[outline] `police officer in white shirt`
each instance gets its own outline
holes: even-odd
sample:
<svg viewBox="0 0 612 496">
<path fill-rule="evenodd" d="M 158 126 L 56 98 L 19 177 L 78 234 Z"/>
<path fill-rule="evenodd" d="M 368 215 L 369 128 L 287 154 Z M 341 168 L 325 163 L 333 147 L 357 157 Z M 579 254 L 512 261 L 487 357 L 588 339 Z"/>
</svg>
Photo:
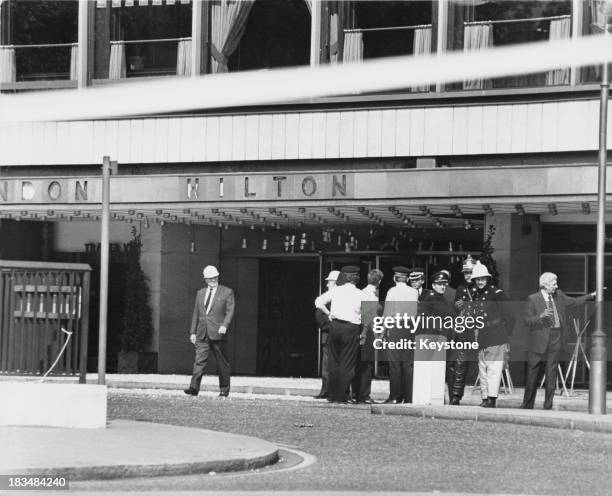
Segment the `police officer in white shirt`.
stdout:
<svg viewBox="0 0 612 496">
<path fill-rule="evenodd" d="M 390 391 L 389 396 L 385 403 L 412 403 L 414 351 L 406 349 L 387 349 L 386 352 L 389 365 Z M 410 270 L 403 266 L 393 267 L 395 286 L 388 291 L 385 301 L 383 316 L 388 317 L 394 317 L 398 314 L 403 317 L 405 315 L 417 315 L 418 290 L 407 285 L 408 277 Z M 403 339 L 412 339 L 414 335 L 410 329 L 395 327 L 387 329 L 387 340 L 399 343 Z"/>
<path fill-rule="evenodd" d="M 344 266 L 341 271 L 346 281 L 342 286 L 337 286 L 315 300 L 315 306 L 328 316 L 331 322 L 331 327 L 328 340 L 329 352 L 329 358 L 328 401 L 346 403 L 353 402 L 347 395 L 349 385 L 354 376 L 361 328 L 361 305 L 365 298 L 364 293 L 356 287 L 359 280 L 359 266 Z M 331 310 L 326 307 L 327 303 L 331 303 Z"/>
</svg>

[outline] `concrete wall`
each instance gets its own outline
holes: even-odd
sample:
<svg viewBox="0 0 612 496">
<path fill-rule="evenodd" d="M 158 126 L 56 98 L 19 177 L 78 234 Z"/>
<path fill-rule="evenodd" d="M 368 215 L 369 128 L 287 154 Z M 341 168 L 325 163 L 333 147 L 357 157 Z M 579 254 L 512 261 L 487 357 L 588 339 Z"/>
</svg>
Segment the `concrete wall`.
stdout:
<svg viewBox="0 0 612 496">
<path fill-rule="evenodd" d="M 522 320 L 523 316 L 524 304 L 528 295 L 538 290 L 539 260 L 541 241 L 541 225 L 539 217 L 534 215 L 498 214 L 487 216 L 485 234 L 491 224 L 497 229 L 493 238 L 494 256 L 500 276 L 499 286 L 507 292 L 516 315 L 516 323 L 511 340 L 511 374 L 515 384 L 523 384 L 525 374 L 524 365 L 528 341 L 528 330 Z"/>
<path fill-rule="evenodd" d="M 54 250 L 58 252 L 84 252 L 86 243 L 99 243 L 101 234 L 99 222 L 73 221 L 59 221 L 54 223 Z M 111 222 L 109 235 L 110 239 L 110 243 L 127 243 L 131 238 L 131 228 L 138 225 L 125 222 Z"/>
<path fill-rule="evenodd" d="M 219 229 L 211 227 L 192 227 L 181 224 L 168 224 L 161 228 L 160 249 L 150 256 L 152 263 L 159 270 L 158 310 L 159 334 L 158 345 L 158 365 L 160 373 L 191 373 L 194 355 L 193 347 L 189 340 L 189 331 L 196 292 L 203 286 L 202 270 L 205 265 L 211 264 L 219 266 Z M 190 252 L 192 239 L 195 244 L 195 252 Z"/>
</svg>

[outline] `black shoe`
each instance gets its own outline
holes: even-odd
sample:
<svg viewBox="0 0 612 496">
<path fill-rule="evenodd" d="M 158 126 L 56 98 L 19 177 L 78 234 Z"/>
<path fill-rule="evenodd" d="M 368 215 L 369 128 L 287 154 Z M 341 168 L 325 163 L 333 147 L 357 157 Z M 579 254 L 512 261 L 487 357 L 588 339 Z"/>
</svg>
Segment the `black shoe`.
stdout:
<svg viewBox="0 0 612 496">
<path fill-rule="evenodd" d="M 229 392 L 220 392 L 218 396 L 221 397 L 227 397 L 229 396 Z"/>
<path fill-rule="evenodd" d="M 543 408 L 545 410 L 552 410 L 552 405 L 548 406 L 545 405 Z"/>
<path fill-rule="evenodd" d="M 396 400 L 391 398 L 389 398 L 384 401 L 384 404 L 392 404 L 396 403 Z"/>
<path fill-rule="evenodd" d="M 193 388 L 189 387 L 189 388 L 184 390 L 184 393 L 188 395 L 195 396 L 199 395 L 199 391 Z"/>
<path fill-rule="evenodd" d="M 522 409 L 533 409 L 533 407 L 528 406 L 524 404 L 523 404 L 519 407 Z"/>
<path fill-rule="evenodd" d="M 482 407 L 486 407 L 484 408 L 488 407 L 489 400 L 487 399 L 489 398 L 484 398 L 479 406 Z"/>
<path fill-rule="evenodd" d="M 496 403 L 497 397 L 488 397 L 488 400 L 486 406 L 485 404 L 485 408 L 496 408 Z"/>
<path fill-rule="evenodd" d="M 318 395 L 314 396 L 314 399 L 326 399 L 328 398 L 327 394 L 323 393 L 319 393 Z"/>
<path fill-rule="evenodd" d="M 457 396 L 453 396 L 450 398 L 449 405 L 460 405 L 460 398 Z"/>
</svg>

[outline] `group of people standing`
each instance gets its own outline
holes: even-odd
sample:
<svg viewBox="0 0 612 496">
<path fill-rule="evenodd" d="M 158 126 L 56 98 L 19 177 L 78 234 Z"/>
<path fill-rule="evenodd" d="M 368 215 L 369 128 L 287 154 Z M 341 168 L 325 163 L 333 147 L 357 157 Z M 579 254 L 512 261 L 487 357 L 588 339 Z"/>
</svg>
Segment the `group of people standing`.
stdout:
<svg viewBox="0 0 612 496">
<path fill-rule="evenodd" d="M 359 267 L 347 266 L 340 271 L 331 271 L 327 278 L 327 291 L 315 299 L 315 317 L 322 332 L 322 388 L 317 398 L 325 398 L 330 402 L 353 403 L 374 403 L 370 396 L 375 357 L 373 320 L 375 316 L 418 315 L 446 318 L 469 317 L 482 324 L 461 329 L 435 328 L 421 330 L 392 325 L 384 329 L 382 338 L 387 341 L 400 342 L 413 341 L 421 333 L 441 335 L 448 342 L 477 342 L 476 351 L 469 346 L 450 347 L 446 355 L 446 378 L 450 405 L 459 405 L 463 397 L 470 364 L 477 361 L 481 387 L 482 407 L 495 408 L 504 367 L 509 357 L 509 339 L 515 326 L 515 310 L 503 290 L 492 283 L 492 276 L 485 265 L 468 255 L 462 266 L 464 281 L 456 290 L 449 286 L 451 272 L 444 270 L 436 271 L 431 278 L 431 290 L 424 289 L 424 270 L 417 268 L 411 269 L 401 266 L 392 268 L 394 285 L 388 292 L 384 301 L 379 301 L 378 290 L 384 274 L 376 268 L 367 274 L 367 286 L 361 290 L 357 288 L 360 281 Z M 523 318 L 530 331 L 524 408 L 533 408 L 538 382 L 546 372 L 546 393 L 545 408 L 551 408 L 565 319 L 565 309 L 594 297 L 594 293 L 578 298 L 570 298 L 557 288 L 557 276 L 551 273 L 544 273 L 540 278 L 540 291 L 529 297 Z M 411 403 L 413 390 L 414 348 L 390 346 L 385 349 L 389 370 L 389 396 L 384 403 Z"/>
</svg>

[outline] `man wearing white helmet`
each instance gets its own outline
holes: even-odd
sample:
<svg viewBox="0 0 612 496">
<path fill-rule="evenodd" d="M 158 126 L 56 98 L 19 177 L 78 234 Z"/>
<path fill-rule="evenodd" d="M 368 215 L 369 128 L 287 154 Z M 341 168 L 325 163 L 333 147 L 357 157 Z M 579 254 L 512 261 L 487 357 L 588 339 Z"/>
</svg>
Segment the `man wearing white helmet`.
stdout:
<svg viewBox="0 0 612 496">
<path fill-rule="evenodd" d="M 317 300 L 327 297 L 330 291 L 336 286 L 338 278 L 341 273 L 337 270 L 331 270 L 326 279 L 326 283 L 327 291 L 325 292 L 315 300 L 315 319 L 321 331 L 321 370 L 322 384 L 320 392 L 314 399 L 323 399 L 328 397 L 328 382 L 329 372 L 328 368 L 329 354 L 328 339 L 331 322 L 325 313 L 321 309 L 317 308 Z"/>
<path fill-rule="evenodd" d="M 482 407 L 495 408 L 506 355 L 509 351 L 509 336 L 513 332 L 515 317 L 505 294 L 503 290 L 491 284 L 491 275 L 486 266 L 477 261 L 471 274 L 474 285 L 469 289 L 475 309 L 475 316 L 483 318 L 484 326 L 478 330 L 478 361 L 481 389 Z"/>
<path fill-rule="evenodd" d="M 220 397 L 228 397 L 230 389 L 230 366 L 225 353 L 225 338 L 234 314 L 235 302 L 233 290 L 218 283 L 219 273 L 215 266 L 209 265 L 204 268 L 203 275 L 206 287 L 201 289 L 197 293 L 190 331 L 190 339 L 195 348 L 196 353 L 190 387 L 184 391 L 187 395 L 198 396 L 201 382 L 207 363 L 209 351 L 212 351 L 218 365 Z"/>
</svg>

